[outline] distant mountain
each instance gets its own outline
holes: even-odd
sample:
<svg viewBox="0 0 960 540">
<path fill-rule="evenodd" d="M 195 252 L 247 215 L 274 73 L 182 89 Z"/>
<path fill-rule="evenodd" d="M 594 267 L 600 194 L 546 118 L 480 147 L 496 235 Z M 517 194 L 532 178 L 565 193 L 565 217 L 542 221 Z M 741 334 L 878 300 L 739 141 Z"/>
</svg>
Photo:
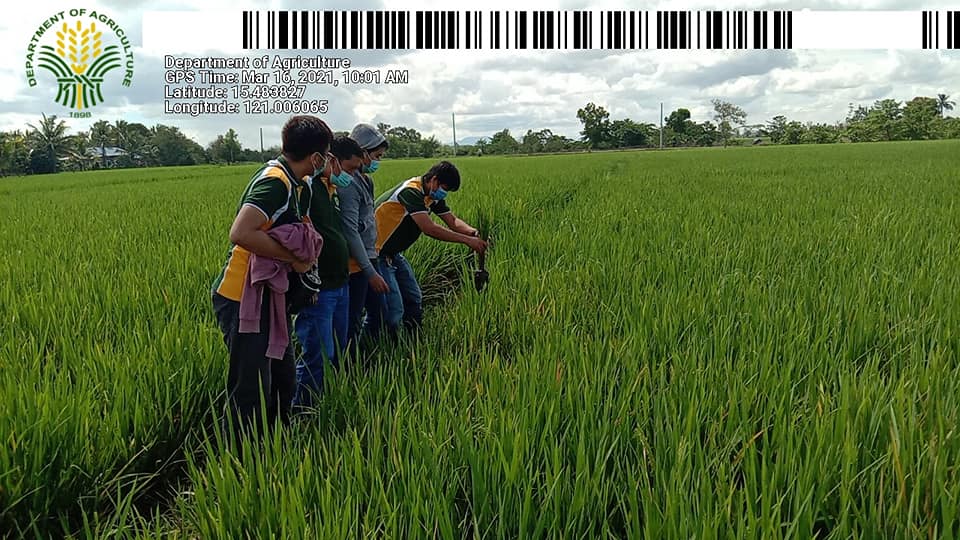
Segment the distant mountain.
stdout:
<svg viewBox="0 0 960 540">
<path fill-rule="evenodd" d="M 463 146 L 466 145 L 474 145 L 478 141 L 485 137 L 477 137 L 466 137 L 462 139 L 457 144 Z M 452 144 L 453 143 L 447 143 Z"/>
</svg>

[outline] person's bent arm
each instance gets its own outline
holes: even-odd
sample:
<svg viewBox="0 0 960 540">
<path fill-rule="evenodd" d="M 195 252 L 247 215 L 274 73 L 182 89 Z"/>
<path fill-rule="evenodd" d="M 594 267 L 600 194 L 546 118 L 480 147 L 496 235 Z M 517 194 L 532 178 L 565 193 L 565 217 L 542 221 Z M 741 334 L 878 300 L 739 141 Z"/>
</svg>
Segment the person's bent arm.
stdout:
<svg viewBox="0 0 960 540">
<path fill-rule="evenodd" d="M 364 244 L 359 232 L 359 224 L 360 194 L 357 190 L 363 188 L 356 184 L 358 180 L 354 179 L 351 185 L 339 190 L 340 196 L 342 231 L 347 241 L 351 257 L 356 261 L 364 275 L 370 283 L 376 293 L 384 293 L 388 291 L 389 287 L 371 263 Z"/>
<path fill-rule="evenodd" d="M 468 246 L 475 251 L 483 253 L 488 245 L 484 241 L 476 237 L 460 233 L 443 227 L 434 222 L 429 216 L 428 212 L 419 212 L 410 215 L 424 234 L 438 240 L 455 243 L 460 243 Z"/>
<path fill-rule="evenodd" d="M 241 207 L 231 227 L 229 237 L 231 242 L 256 255 L 273 259 L 293 264 L 295 270 L 299 272 L 306 271 L 314 261 L 303 261 L 294 256 L 291 252 L 260 228 L 268 221 L 262 211 L 256 207 L 248 204 Z"/>
<path fill-rule="evenodd" d="M 450 230 L 469 236 L 477 236 L 477 229 L 468 224 L 451 212 L 447 212 L 439 215 L 439 216 L 444 222 Z"/>
</svg>

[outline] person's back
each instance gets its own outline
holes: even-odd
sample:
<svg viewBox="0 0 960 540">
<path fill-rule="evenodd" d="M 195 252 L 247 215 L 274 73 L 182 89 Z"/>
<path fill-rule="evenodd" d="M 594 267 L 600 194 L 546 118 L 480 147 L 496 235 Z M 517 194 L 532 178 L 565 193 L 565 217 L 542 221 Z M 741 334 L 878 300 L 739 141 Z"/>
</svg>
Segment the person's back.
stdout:
<svg viewBox="0 0 960 540">
<path fill-rule="evenodd" d="M 436 201 L 425 194 L 421 177 L 417 176 L 403 181 L 380 195 L 374 203 L 377 226 L 377 238 L 376 247 L 381 256 L 394 257 L 409 248 L 420 236 L 422 231 L 413 218 L 413 215 L 419 212 L 430 212 L 439 216 L 451 211 L 444 201 Z"/>
</svg>

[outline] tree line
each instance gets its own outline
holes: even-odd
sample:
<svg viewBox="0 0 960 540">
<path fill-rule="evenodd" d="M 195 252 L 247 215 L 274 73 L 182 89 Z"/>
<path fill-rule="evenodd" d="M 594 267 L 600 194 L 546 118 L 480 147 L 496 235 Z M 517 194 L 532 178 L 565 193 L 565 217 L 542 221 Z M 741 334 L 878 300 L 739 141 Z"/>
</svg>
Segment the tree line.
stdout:
<svg viewBox="0 0 960 540">
<path fill-rule="evenodd" d="M 232 129 L 205 148 L 185 135 L 176 127 L 159 124 L 149 128 L 139 123 L 118 120 L 112 123 L 102 120 L 94 123 L 88 131 L 70 134 L 65 121 L 55 116 L 43 116 L 37 124 L 28 124 L 28 131 L 0 132 L 0 172 L 7 174 L 47 173 L 63 171 L 80 171 L 98 168 L 190 165 L 220 161 L 259 161 L 263 153 L 241 149 L 236 134 Z"/>
<path fill-rule="evenodd" d="M 879 100 L 868 106 L 850 104 L 846 118 L 833 124 L 800 122 L 779 114 L 763 124 L 746 124 L 746 112 L 733 103 L 713 99 L 713 117 L 697 123 L 687 108 L 678 108 L 663 119 L 663 127 L 626 118 L 612 120 L 604 107 L 591 103 L 578 110 L 576 115 L 582 126 L 580 141 L 553 133 L 550 129 L 530 130 L 517 139 L 506 128 L 471 145 L 444 145 L 433 136 L 425 137 L 415 129 L 381 123 L 377 126 L 390 142 L 389 157 L 434 157 L 454 154 L 491 155 L 549 153 L 628 148 L 655 148 L 662 144 L 667 147 L 709 146 L 763 142 L 777 144 L 811 144 L 960 138 L 960 118 L 944 116 L 957 105 L 946 93 L 933 97 L 916 97 L 906 102 L 890 99 Z M 94 123 L 89 130 L 70 134 L 65 120 L 43 115 L 37 124 L 28 124 L 26 131 L 0 132 L 0 175 L 45 173 L 113 167 L 143 167 L 245 162 L 260 162 L 279 154 L 279 146 L 273 146 L 262 151 L 242 147 L 235 131 L 231 128 L 204 147 L 184 134 L 176 127 L 159 124 L 149 128 L 142 124 L 120 120 L 111 123 L 104 120 Z"/>
<path fill-rule="evenodd" d="M 230 129 L 204 147 L 181 132 L 177 127 L 158 124 L 149 128 L 140 123 L 118 120 L 112 123 L 102 120 L 93 124 L 89 130 L 70 134 L 66 122 L 58 117 L 42 115 L 39 122 L 27 125 L 27 131 L 0 132 L 0 175 L 37 174 L 65 171 L 81 171 L 101 168 L 170 166 L 215 163 L 260 162 L 279 155 L 280 149 L 276 144 L 262 151 L 242 147 L 235 129 Z M 387 136 L 393 157 L 431 157 L 443 154 L 444 147 L 434 136 L 424 137 L 414 129 L 380 123 L 378 127 Z"/>
<path fill-rule="evenodd" d="M 822 144 L 827 143 L 946 139 L 960 138 L 960 118 L 946 117 L 944 113 L 953 109 L 956 104 L 947 94 L 938 94 L 936 98 L 919 96 L 904 103 L 894 99 L 879 100 L 869 106 L 851 104 L 845 119 L 832 124 L 792 121 L 783 115 L 777 115 L 764 124 L 746 124 L 747 114 L 739 107 L 723 100 L 713 100 L 713 118 L 701 122 L 694 121 L 688 108 L 678 108 L 663 119 L 663 146 L 670 147 L 707 146 L 763 142 L 778 144 Z M 590 148 L 603 149 L 656 147 L 660 145 L 660 128 L 652 124 L 635 122 L 629 119 L 609 120 L 609 114 L 603 107 L 590 102 L 576 113 L 583 127 L 580 135 Z"/>
<path fill-rule="evenodd" d="M 946 139 L 960 139 L 960 118 L 945 117 L 945 113 L 954 109 L 956 103 L 945 93 L 934 97 L 918 97 L 906 102 L 890 99 L 879 100 L 870 106 L 850 106 L 846 118 L 833 124 L 808 122 L 803 123 L 779 114 L 763 124 L 746 124 L 747 115 L 738 105 L 722 100 L 712 100 L 713 112 L 711 118 L 700 122 L 694 121 L 688 108 L 678 108 L 663 118 L 662 145 L 670 148 L 762 143 L 783 144 L 822 144 L 827 143 Z M 526 154 L 633 148 L 655 148 L 661 146 L 661 127 L 652 123 L 638 122 L 628 118 L 611 120 L 609 112 L 603 107 L 591 102 L 576 112 L 582 127 L 580 140 L 573 140 L 545 129 L 537 131 L 529 130 L 521 138 L 514 137 L 507 128 L 471 145 L 458 147 L 462 154 Z M 444 154 L 453 153 L 449 147 L 443 147 Z"/>
</svg>

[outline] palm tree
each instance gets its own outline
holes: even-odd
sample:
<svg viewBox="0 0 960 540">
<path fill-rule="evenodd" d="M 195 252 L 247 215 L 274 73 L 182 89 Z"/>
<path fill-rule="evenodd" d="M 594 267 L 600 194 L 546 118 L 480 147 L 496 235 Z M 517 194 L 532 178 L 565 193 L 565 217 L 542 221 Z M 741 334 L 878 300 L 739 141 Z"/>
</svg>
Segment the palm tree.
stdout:
<svg viewBox="0 0 960 540">
<path fill-rule="evenodd" d="M 954 101 L 950 101 L 949 98 L 951 96 L 944 94 L 938 94 L 937 99 L 937 105 L 938 111 L 942 117 L 945 113 L 945 112 L 953 109 L 956 104 Z"/>
<path fill-rule="evenodd" d="M 159 151 L 158 147 L 145 140 L 143 140 L 130 149 L 128 149 L 129 154 L 136 165 L 141 166 L 150 166 L 156 162 Z"/>
<path fill-rule="evenodd" d="M 54 170 L 58 169 L 58 158 L 66 153 L 69 143 L 69 138 L 66 134 L 68 129 L 65 121 L 61 120 L 58 121 L 56 114 L 48 118 L 42 113 L 42 120 L 38 126 L 27 124 L 31 131 L 29 135 L 34 151 L 40 151 L 45 152 Z"/>
<path fill-rule="evenodd" d="M 101 149 L 101 166 L 106 168 L 106 155 L 105 146 L 112 140 L 112 129 L 108 122 L 104 120 L 99 120 L 92 125 L 90 131 L 90 138 L 91 142 Z"/>
<path fill-rule="evenodd" d="M 96 160 L 94 156 L 90 155 L 89 150 L 91 145 L 90 141 L 89 134 L 85 132 L 81 132 L 71 137 L 70 147 L 67 152 L 68 157 L 68 161 L 72 167 L 82 171 L 92 168 Z"/>
<path fill-rule="evenodd" d="M 112 128 L 112 138 L 115 145 L 117 147 L 126 149 L 126 147 L 130 141 L 130 137 L 129 122 L 122 120 L 116 120 Z"/>
</svg>

